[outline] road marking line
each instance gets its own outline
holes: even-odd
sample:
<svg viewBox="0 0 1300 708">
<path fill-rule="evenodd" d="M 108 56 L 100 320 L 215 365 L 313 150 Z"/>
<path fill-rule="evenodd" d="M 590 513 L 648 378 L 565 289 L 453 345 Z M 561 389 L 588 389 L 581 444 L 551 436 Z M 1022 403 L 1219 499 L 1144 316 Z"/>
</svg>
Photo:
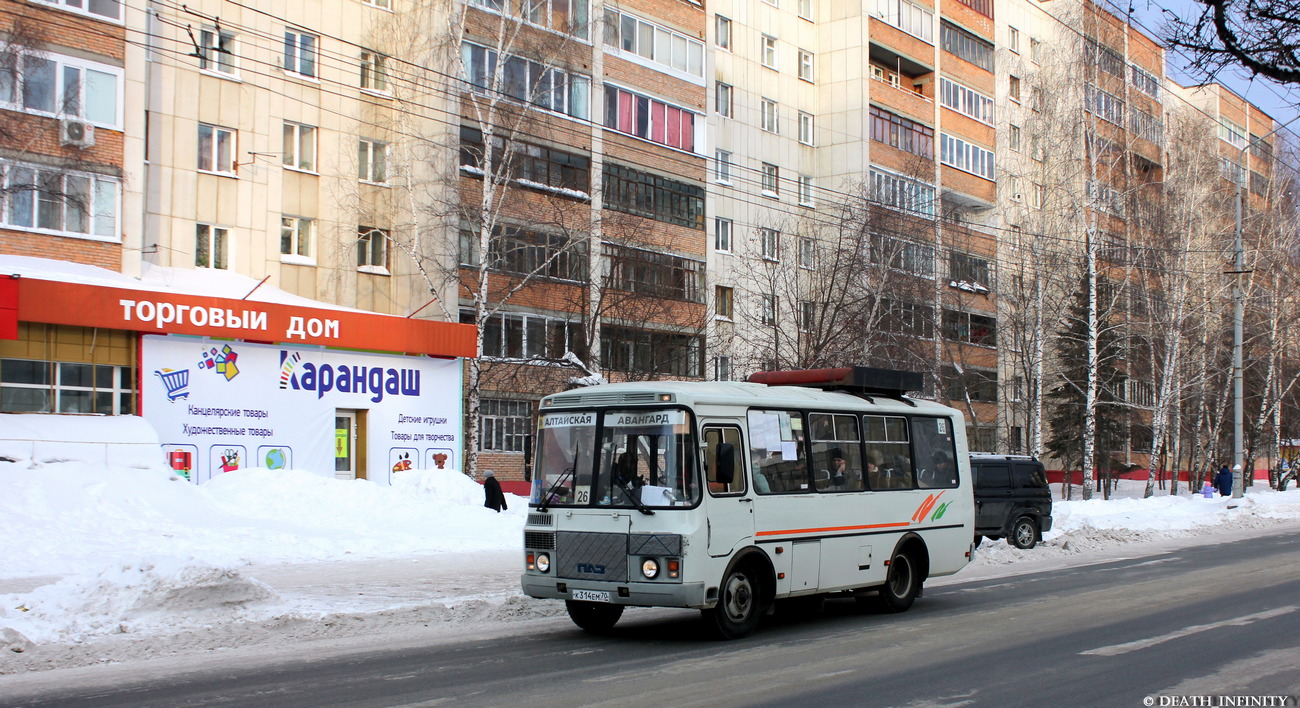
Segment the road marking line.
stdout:
<svg viewBox="0 0 1300 708">
<path fill-rule="evenodd" d="M 1102 647 L 1096 649 L 1080 652 L 1081 655 L 1108 656 L 1114 656 L 1142 649 L 1176 639 L 1198 633 L 1227 626 L 1240 626 L 1290 613 L 1298 610 L 1297 606 L 1286 606 L 1271 610 L 1208 624 L 1192 626 L 1163 635 L 1146 639 Z"/>
</svg>

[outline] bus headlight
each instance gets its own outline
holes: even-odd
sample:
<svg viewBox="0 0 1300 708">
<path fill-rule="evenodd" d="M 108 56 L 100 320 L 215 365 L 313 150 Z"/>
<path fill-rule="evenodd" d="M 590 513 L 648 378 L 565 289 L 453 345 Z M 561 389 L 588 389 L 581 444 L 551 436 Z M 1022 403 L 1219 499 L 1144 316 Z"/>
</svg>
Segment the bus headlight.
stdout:
<svg viewBox="0 0 1300 708">
<path fill-rule="evenodd" d="M 641 571 L 644 577 L 648 579 L 653 579 L 657 577 L 659 573 L 659 564 L 655 559 L 651 558 L 643 559 L 641 566 Z"/>
<path fill-rule="evenodd" d="M 536 567 L 539 572 L 546 573 L 549 571 L 550 562 L 548 553 L 539 553 L 536 557 Z"/>
</svg>

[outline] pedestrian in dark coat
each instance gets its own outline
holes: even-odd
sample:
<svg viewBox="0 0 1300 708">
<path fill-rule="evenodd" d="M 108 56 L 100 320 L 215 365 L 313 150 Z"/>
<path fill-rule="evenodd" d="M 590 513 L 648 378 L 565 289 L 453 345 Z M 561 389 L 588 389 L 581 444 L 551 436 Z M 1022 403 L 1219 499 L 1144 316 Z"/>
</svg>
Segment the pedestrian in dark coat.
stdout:
<svg viewBox="0 0 1300 708">
<path fill-rule="evenodd" d="M 1215 477 L 1215 486 L 1218 490 L 1221 496 L 1230 496 L 1232 492 L 1233 480 L 1233 474 L 1227 465 L 1223 465 Z"/>
<path fill-rule="evenodd" d="M 485 471 L 485 476 L 483 484 L 485 496 L 485 507 L 492 509 L 498 512 L 507 508 L 506 500 L 499 481 L 496 479 L 492 470 Z"/>
</svg>

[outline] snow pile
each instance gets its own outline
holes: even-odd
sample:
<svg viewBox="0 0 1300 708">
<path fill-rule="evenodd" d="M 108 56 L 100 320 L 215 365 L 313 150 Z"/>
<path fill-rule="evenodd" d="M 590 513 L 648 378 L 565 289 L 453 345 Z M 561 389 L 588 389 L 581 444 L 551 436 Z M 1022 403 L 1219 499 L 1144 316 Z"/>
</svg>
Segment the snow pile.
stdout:
<svg viewBox="0 0 1300 708">
<path fill-rule="evenodd" d="M 39 588 L 24 596 L 3 596 L 4 605 L 0 607 L 0 624 L 31 642 L 78 641 L 97 635 L 166 629 L 177 624 L 207 623 L 240 619 L 247 607 L 275 599 L 277 593 L 263 583 L 242 576 L 234 570 L 195 563 L 184 559 L 160 557 L 150 561 L 115 566 L 96 574 L 75 575 Z"/>
</svg>

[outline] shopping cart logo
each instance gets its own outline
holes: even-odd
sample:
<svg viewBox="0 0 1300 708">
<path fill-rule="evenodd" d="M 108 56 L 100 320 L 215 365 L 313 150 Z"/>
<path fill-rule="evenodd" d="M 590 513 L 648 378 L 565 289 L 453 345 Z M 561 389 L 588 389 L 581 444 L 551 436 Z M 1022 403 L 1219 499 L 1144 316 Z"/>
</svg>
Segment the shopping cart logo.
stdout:
<svg viewBox="0 0 1300 708">
<path fill-rule="evenodd" d="M 188 398 L 189 393 L 188 388 L 189 369 L 173 370 L 165 368 L 154 372 L 161 380 L 166 389 L 166 394 L 171 402 L 181 398 Z"/>
</svg>

